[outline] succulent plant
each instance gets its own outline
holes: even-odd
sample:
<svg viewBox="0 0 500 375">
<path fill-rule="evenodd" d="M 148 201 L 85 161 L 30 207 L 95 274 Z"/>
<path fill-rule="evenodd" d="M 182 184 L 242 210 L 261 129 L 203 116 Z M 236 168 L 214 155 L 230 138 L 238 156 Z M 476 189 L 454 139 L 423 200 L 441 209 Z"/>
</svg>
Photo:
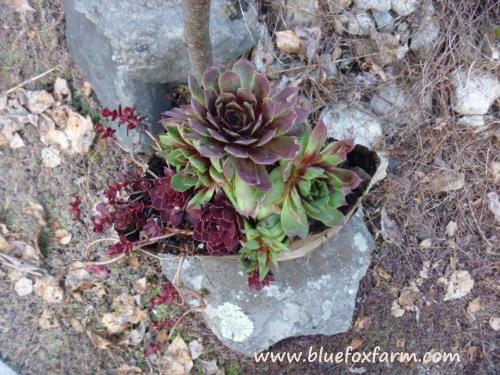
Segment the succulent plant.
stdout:
<svg viewBox="0 0 500 375">
<path fill-rule="evenodd" d="M 268 274 L 271 263 L 277 266 L 278 254 L 282 251 L 287 250 L 288 240 L 281 226 L 279 215 L 273 214 L 260 221 L 253 227 L 249 221 L 245 221 L 245 235 L 246 239 L 244 245 L 240 251 L 241 256 L 240 261 L 241 268 L 246 272 L 259 275 L 259 280 L 264 280 Z"/>
<path fill-rule="evenodd" d="M 231 178 L 234 172 L 245 182 L 263 191 L 271 190 L 271 182 L 266 166 L 274 164 L 280 159 L 293 160 L 299 150 L 298 137 L 301 133 L 301 125 L 307 117 L 307 112 L 296 105 L 298 89 L 294 87 L 287 87 L 280 91 L 273 90 L 265 75 L 256 73 L 254 66 L 248 60 L 242 59 L 235 62 L 231 69 L 226 70 L 218 66 L 209 67 L 203 76 L 202 85 L 192 76 L 187 80 L 192 97 L 190 105 L 166 113 L 170 118 L 164 122 L 169 126 L 181 125 L 182 128 L 190 128 L 183 136 L 190 140 L 201 155 L 212 160 L 222 159 L 222 170 L 227 180 Z"/>
<path fill-rule="evenodd" d="M 206 244 L 208 254 L 213 255 L 226 255 L 235 252 L 243 235 L 242 231 L 243 227 L 243 220 L 223 194 L 219 193 L 205 208 L 199 211 L 195 217 L 197 221 L 194 229 L 193 238 Z"/>
<path fill-rule="evenodd" d="M 342 220 L 343 214 L 337 209 L 345 204 L 345 193 L 357 187 L 362 180 L 355 172 L 337 167 L 347 159 L 347 155 L 354 147 L 354 142 L 347 140 L 329 143 L 325 148 L 327 133 L 325 124 L 321 120 L 311 132 L 307 130 L 301 138 L 301 151 L 293 162 L 282 162 L 280 167 L 274 169 L 271 175 L 273 182 L 273 190 L 265 197 L 264 206 L 274 205 L 281 208 L 281 226 L 289 238 L 297 236 L 303 238 L 307 237 L 309 230 L 308 217 L 320 221 L 327 226 L 332 227 L 338 224 Z"/>
<path fill-rule="evenodd" d="M 188 192 L 180 192 L 171 188 L 171 180 L 174 173 L 170 168 L 164 168 L 165 177 L 153 180 L 154 187 L 148 191 L 151 199 L 151 206 L 156 210 L 160 212 L 160 217 L 164 225 L 170 224 L 175 227 L 180 225 L 184 216 L 189 196 Z"/>
<path fill-rule="evenodd" d="M 163 123 L 167 126 L 167 132 L 159 137 L 159 142 L 162 148 L 163 156 L 170 166 L 175 167 L 177 172 L 171 179 L 171 187 L 178 191 L 184 192 L 192 188 L 198 191 L 187 204 L 191 207 L 199 207 L 208 202 L 225 182 L 220 165 L 215 159 L 212 163 L 209 158 L 205 157 L 199 153 L 197 149 L 193 146 L 193 142 L 185 135 L 189 130 L 185 123 L 172 123 L 167 120 Z"/>
</svg>

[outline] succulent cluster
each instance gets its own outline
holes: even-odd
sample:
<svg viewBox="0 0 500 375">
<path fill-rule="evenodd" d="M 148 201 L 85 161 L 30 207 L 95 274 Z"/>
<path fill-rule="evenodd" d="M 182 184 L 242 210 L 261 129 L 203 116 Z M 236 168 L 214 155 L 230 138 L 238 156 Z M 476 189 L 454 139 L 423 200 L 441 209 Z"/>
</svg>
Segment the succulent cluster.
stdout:
<svg viewBox="0 0 500 375">
<path fill-rule="evenodd" d="M 134 238 L 158 238 L 174 228 L 182 228 L 192 232 L 192 239 L 205 245 L 195 247 L 203 254 L 221 256 L 240 252 L 241 268 L 248 273 L 250 287 L 262 289 L 275 279 L 270 267 L 277 264 L 280 252 L 286 252 L 291 242 L 298 238 L 306 238 L 310 233 L 311 224 L 320 223 L 327 227 L 334 227 L 342 221 L 343 215 L 339 209 L 346 205 L 345 196 L 360 184 L 361 179 L 355 172 L 341 167 L 354 147 L 353 141 L 328 141 L 326 126 L 321 120 L 314 127 L 307 121 L 308 113 L 297 105 L 298 89 L 290 86 L 279 89 L 271 84 L 265 75 L 257 73 L 249 60 L 238 60 L 229 70 L 219 66 L 209 67 L 199 83 L 192 75 L 188 81 L 191 98 L 189 104 L 165 113 L 164 125 L 167 132 L 159 136 L 160 155 L 166 163 L 160 177 L 138 176 L 124 178 L 122 182 L 113 184 L 105 191 L 107 201 L 96 206 L 97 215 L 92 218 L 95 231 L 101 232 L 113 226 L 121 234 L 120 241 L 109 248 L 110 253 L 129 255 L 135 248 Z M 144 119 L 136 115 L 132 107 L 112 111 L 106 110 L 105 117 L 116 119 L 130 130 Z M 78 201 L 74 200 L 71 207 L 74 216 L 79 217 Z M 112 138 L 113 134 L 101 126 L 100 131 L 104 137 Z"/>
<path fill-rule="evenodd" d="M 291 240 L 308 237 L 311 222 L 320 222 L 329 228 L 339 224 L 343 217 L 339 208 L 345 205 L 345 195 L 360 184 L 361 178 L 354 172 L 340 167 L 354 146 L 353 141 L 327 142 L 326 127 L 321 121 L 313 127 L 307 122 L 308 113 L 297 105 L 298 88 L 289 86 L 279 90 L 271 84 L 265 75 L 257 73 L 249 61 L 243 59 L 236 62 L 229 70 L 216 65 L 207 69 L 200 83 L 190 75 L 188 82 L 191 98 L 190 104 L 165 113 L 166 117 L 163 121 L 167 132 L 159 137 L 164 159 L 177 171 L 172 178 L 172 188 L 180 192 L 192 191 L 193 196 L 186 206 L 199 212 L 193 239 L 206 243 L 209 254 L 222 255 L 231 253 L 240 248 L 241 266 L 249 275 L 249 286 L 259 289 L 275 279 L 269 267 L 277 262 L 279 252 L 286 251 Z"/>
</svg>

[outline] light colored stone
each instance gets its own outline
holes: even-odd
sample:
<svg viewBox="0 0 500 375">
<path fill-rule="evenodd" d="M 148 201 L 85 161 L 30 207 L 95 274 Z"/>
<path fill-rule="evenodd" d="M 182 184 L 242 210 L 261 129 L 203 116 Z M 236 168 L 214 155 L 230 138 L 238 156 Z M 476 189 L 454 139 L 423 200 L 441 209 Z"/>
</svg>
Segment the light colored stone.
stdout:
<svg viewBox="0 0 500 375">
<path fill-rule="evenodd" d="M 46 147 L 42 149 L 41 154 L 43 165 L 49 168 L 54 168 L 58 166 L 62 163 L 62 159 L 59 155 L 59 151 L 50 147 Z"/>
<path fill-rule="evenodd" d="M 394 19 L 390 13 L 389 12 L 373 11 L 372 13 L 378 30 L 382 32 L 393 32 L 395 26 Z"/>
<path fill-rule="evenodd" d="M 375 116 L 368 111 L 357 105 L 349 105 L 344 102 L 338 102 L 327 108 L 322 112 L 321 117 L 327 127 L 328 136 L 337 139 L 354 139 L 356 144 L 360 144 L 371 149 L 380 149 L 383 143 L 383 134 L 381 125 Z"/>
<path fill-rule="evenodd" d="M 85 79 L 90 82 L 93 89 L 104 106 L 115 108 L 120 104 L 124 106 L 137 105 L 137 112 L 147 117 L 154 133 L 163 130 L 158 121 L 161 115 L 169 106 L 166 96 L 178 82 L 186 82 L 191 69 L 183 35 L 183 23 L 182 0 L 65 0 L 64 5 L 67 37 L 69 49 L 75 63 Z M 257 42 L 259 25 L 256 8 L 252 3 L 245 1 L 223 0 L 213 0 L 211 6 L 210 23 L 214 62 L 225 64 L 237 58 L 250 49 Z M 139 132 L 132 132 L 127 136 L 126 127 L 122 126 L 116 133 L 119 140 L 125 147 L 131 147 L 140 140 Z M 148 137 L 142 137 L 144 149 L 148 147 Z"/>
<path fill-rule="evenodd" d="M 318 0 L 286 0 L 286 17 L 287 21 L 290 25 L 305 26 L 317 26 L 320 20 L 318 16 L 319 8 L 319 4 Z"/>
<path fill-rule="evenodd" d="M 427 57 L 434 48 L 435 46 L 435 42 L 439 36 L 440 30 L 439 24 L 434 15 L 434 8 L 431 3 L 424 10 L 423 14 L 418 23 L 418 27 L 411 36 L 410 48 L 418 57 L 423 58 Z"/>
<path fill-rule="evenodd" d="M 406 89 L 394 83 L 390 83 L 381 87 L 372 97 L 369 104 L 374 113 L 383 117 L 383 121 L 389 121 L 397 125 L 409 124 L 416 124 L 423 121 L 427 110 L 430 109 L 431 101 L 430 96 L 425 96 L 423 100 L 419 102 L 419 98 L 418 93 L 412 94 Z"/>
<path fill-rule="evenodd" d="M 279 264 L 279 270 L 274 271 L 276 279 L 274 283 L 260 291 L 249 289 L 247 285 L 247 275 L 240 270 L 239 261 L 222 258 L 189 258 L 184 261 L 179 277 L 185 285 L 196 290 L 203 288 L 209 289 L 206 298 L 207 309 L 202 314 L 208 325 L 219 339 L 226 345 L 248 356 L 266 349 L 275 343 L 289 337 L 320 334 L 331 335 L 348 330 L 351 325 L 358 285 L 365 273 L 370 262 L 370 253 L 374 246 L 373 240 L 364 223 L 362 211 L 360 209 L 340 232 L 322 247 L 306 257 L 294 260 L 284 261 Z M 162 265 L 163 271 L 171 281 L 177 271 L 177 262 L 165 261 Z"/>
<path fill-rule="evenodd" d="M 352 1 L 353 0 L 327 0 L 327 3 L 331 10 L 336 11 L 334 10 L 345 9 L 347 8 L 351 5 Z"/>
<path fill-rule="evenodd" d="M 386 12 L 390 10 L 391 8 L 391 0 L 354 0 L 355 5 L 360 9 L 364 9 L 367 10 L 371 9 L 379 11 Z"/>
<path fill-rule="evenodd" d="M 358 10 L 355 14 L 346 16 L 347 22 L 347 32 L 352 35 L 368 35 L 373 28 L 375 28 L 375 24 L 370 16 L 366 11 L 362 10 Z"/>
<path fill-rule="evenodd" d="M 420 0 L 392 0 L 392 9 L 400 16 L 407 16 L 414 12 L 418 7 L 420 3 Z"/>
<path fill-rule="evenodd" d="M 486 124 L 485 116 L 481 115 L 464 115 L 464 116 L 459 117 L 458 122 L 460 125 L 464 125 L 475 129 L 482 129 Z"/>
<path fill-rule="evenodd" d="M 494 74 L 488 71 L 467 70 L 463 69 L 455 72 L 452 77 L 451 82 L 453 87 L 452 100 L 452 106 L 454 111 L 460 114 L 467 115 L 483 115 L 487 113 L 489 108 L 492 104 L 500 95 L 500 82 Z"/>
<path fill-rule="evenodd" d="M 13 149 L 15 150 L 26 146 L 23 140 L 18 133 L 15 133 L 12 138 L 9 145 L 11 149 Z"/>
</svg>

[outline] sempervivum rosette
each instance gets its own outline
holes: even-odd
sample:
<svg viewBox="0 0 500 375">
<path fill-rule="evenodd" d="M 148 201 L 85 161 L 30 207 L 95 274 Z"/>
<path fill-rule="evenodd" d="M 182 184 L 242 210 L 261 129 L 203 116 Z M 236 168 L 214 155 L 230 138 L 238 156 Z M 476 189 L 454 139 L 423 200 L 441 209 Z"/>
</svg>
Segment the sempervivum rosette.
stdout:
<svg viewBox="0 0 500 375">
<path fill-rule="evenodd" d="M 274 90 L 264 74 L 257 74 L 251 62 L 242 58 L 234 64 L 231 69 L 226 70 L 217 66 L 209 67 L 203 76 L 202 85 L 191 75 L 188 81 L 192 97 L 190 105 L 184 106 L 177 110 L 165 113 L 171 118 L 164 124 L 183 128 L 188 126 L 190 130 L 185 132 L 185 137 L 189 138 L 200 154 L 208 158 L 221 159 L 224 173 L 227 179 L 232 178 L 233 170 L 245 182 L 263 191 L 271 190 L 272 183 L 265 165 L 274 165 L 279 159 L 293 160 L 300 149 L 298 138 L 301 132 L 301 125 L 307 117 L 307 112 L 297 106 L 297 97 L 298 89 L 294 87 L 287 87 L 280 91 Z"/>
<path fill-rule="evenodd" d="M 223 194 L 220 193 L 215 196 L 213 201 L 206 206 L 203 210 L 196 210 L 194 215 L 197 220 L 193 235 L 193 239 L 206 243 L 208 255 L 224 255 L 232 253 L 237 250 L 239 243 L 243 236 L 242 230 L 243 228 L 243 220 Z"/>
</svg>

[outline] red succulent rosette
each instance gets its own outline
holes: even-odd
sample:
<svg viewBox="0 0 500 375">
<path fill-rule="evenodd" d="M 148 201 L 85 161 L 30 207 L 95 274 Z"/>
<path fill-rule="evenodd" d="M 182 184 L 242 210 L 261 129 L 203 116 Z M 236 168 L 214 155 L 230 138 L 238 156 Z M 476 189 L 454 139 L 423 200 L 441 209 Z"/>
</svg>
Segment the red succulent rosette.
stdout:
<svg viewBox="0 0 500 375">
<path fill-rule="evenodd" d="M 223 194 L 218 194 L 211 203 L 209 203 L 202 211 L 195 211 L 197 221 L 194 229 L 193 238 L 198 241 L 206 243 L 208 254 L 217 256 L 231 254 L 237 250 L 239 243 L 243 236 L 242 232 L 243 224 L 243 220 Z"/>
</svg>

